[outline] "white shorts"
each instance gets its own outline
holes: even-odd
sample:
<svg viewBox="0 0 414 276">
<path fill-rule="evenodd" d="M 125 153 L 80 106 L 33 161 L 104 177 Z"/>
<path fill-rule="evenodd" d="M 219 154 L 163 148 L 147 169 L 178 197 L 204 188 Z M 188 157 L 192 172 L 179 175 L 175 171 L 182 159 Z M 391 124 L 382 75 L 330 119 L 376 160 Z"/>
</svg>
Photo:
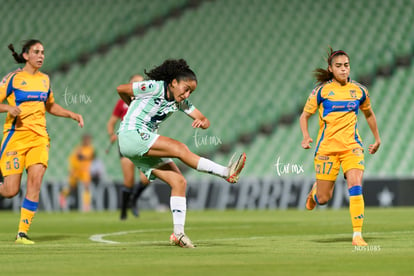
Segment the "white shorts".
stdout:
<svg viewBox="0 0 414 276">
<path fill-rule="evenodd" d="M 158 134 L 149 132 L 141 132 L 137 130 L 130 131 L 123 131 L 118 134 L 118 141 L 121 154 L 125 157 L 129 158 L 139 170 L 141 170 L 148 179 L 152 180 L 156 178 L 152 174 L 152 170 L 160 167 L 167 163 L 174 162 L 169 158 L 162 158 L 158 157 L 144 156 L 149 150 L 158 138 L 159 136 Z"/>
</svg>

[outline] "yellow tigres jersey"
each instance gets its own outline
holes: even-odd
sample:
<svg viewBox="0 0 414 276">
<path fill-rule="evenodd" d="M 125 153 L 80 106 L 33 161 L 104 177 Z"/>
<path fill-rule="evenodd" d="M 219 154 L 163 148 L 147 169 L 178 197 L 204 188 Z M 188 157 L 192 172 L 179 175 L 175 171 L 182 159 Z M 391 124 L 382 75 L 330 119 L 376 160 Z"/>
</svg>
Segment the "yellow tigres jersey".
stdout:
<svg viewBox="0 0 414 276">
<path fill-rule="evenodd" d="M 17 106 L 21 109 L 21 113 L 17 117 L 13 117 L 8 112 L 4 125 L 3 132 L 23 130 L 30 130 L 38 134 L 38 135 L 48 137 L 46 126 L 46 119 L 45 115 L 46 109 L 46 104 L 54 103 L 54 98 L 53 93 L 50 88 L 50 81 L 48 75 L 40 72 L 39 71 L 33 75 L 20 69 L 18 69 L 5 77 L 0 86 L 0 103 L 7 99 L 9 106 Z"/>
<path fill-rule="evenodd" d="M 339 152 L 351 149 L 364 147 L 357 128 L 357 119 L 358 109 L 367 110 L 371 108 L 370 100 L 368 91 L 365 87 L 358 83 L 350 80 L 344 87 L 338 83 L 331 80 L 315 88 L 310 95 L 304 108 L 304 111 L 313 114 L 319 109 L 319 124 L 320 126 L 316 146 L 316 152 L 321 153 L 326 153 Z"/>
<path fill-rule="evenodd" d="M 83 181 L 88 182 L 90 181 L 90 169 L 95 153 L 95 148 L 91 145 L 86 146 L 84 145 L 78 145 L 74 150 L 69 157 L 69 163 L 70 177 Z"/>
</svg>

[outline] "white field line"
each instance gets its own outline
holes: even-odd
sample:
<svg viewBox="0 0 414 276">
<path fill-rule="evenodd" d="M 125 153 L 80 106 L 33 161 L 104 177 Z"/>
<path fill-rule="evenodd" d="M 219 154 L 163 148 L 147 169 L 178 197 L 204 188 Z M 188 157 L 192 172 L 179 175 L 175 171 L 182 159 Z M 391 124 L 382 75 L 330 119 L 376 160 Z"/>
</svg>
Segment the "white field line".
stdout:
<svg viewBox="0 0 414 276">
<path fill-rule="evenodd" d="M 134 233 L 145 233 L 162 232 L 166 232 L 171 231 L 171 228 L 167 228 L 161 229 L 155 229 L 135 230 L 115 232 L 102 234 L 95 234 L 88 238 L 92 241 L 107 244 L 126 244 L 131 242 L 119 242 L 104 238 L 111 236 L 117 236 L 126 235 Z M 198 240 L 198 242 L 226 241 L 251 240 L 280 238 L 280 236 L 255 236 L 235 238 L 224 238 L 204 240 Z M 414 233 L 414 231 L 394 231 L 390 232 L 364 232 L 365 235 L 386 235 L 393 234 L 391 235 L 405 234 L 409 234 Z M 339 234 L 314 235 L 310 234 L 309 237 L 319 237 L 323 236 L 324 238 L 331 237 L 351 237 L 353 233 L 337 233 Z M 141 241 L 133 242 L 135 244 L 154 244 L 165 243 L 167 240 L 162 240 L 160 241 Z M 216 227 L 214 228 L 208 228 L 211 229 L 229 229 L 225 227 Z M 240 228 L 250 228 L 252 227 L 246 226 Z M 194 228 L 186 228 L 189 229 L 196 229 Z"/>
</svg>

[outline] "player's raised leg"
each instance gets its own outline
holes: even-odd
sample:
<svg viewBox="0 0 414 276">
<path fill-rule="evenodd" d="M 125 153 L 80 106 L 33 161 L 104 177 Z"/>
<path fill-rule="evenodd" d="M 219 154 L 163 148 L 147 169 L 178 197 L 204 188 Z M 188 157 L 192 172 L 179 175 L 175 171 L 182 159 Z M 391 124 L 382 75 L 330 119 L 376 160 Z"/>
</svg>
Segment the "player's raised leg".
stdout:
<svg viewBox="0 0 414 276">
<path fill-rule="evenodd" d="M 216 175 L 225 179 L 231 183 L 236 183 L 245 164 L 247 154 L 243 153 L 235 160 L 231 160 L 229 165 L 226 167 L 216 163 L 208 159 L 201 157 L 190 151 L 186 145 L 178 141 L 168 137 L 163 136 L 159 136 L 146 154 L 147 156 L 160 157 L 169 157 L 178 158 L 190 167 L 199 171 Z"/>
<path fill-rule="evenodd" d="M 320 180 L 318 179 L 313 185 L 311 190 L 308 195 L 306 203 L 306 207 L 309 211 L 310 210 L 314 209 L 316 205 L 325 205 L 332 197 L 334 186 L 335 181 L 325 180 Z"/>
</svg>

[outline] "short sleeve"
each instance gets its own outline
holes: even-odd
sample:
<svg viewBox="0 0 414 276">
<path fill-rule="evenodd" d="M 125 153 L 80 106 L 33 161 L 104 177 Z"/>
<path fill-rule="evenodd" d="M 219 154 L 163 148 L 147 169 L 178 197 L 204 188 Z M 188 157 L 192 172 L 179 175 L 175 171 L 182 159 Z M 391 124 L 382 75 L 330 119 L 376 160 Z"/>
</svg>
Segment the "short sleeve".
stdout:
<svg viewBox="0 0 414 276">
<path fill-rule="evenodd" d="M 154 81 L 144 81 L 140 82 L 135 82 L 132 84 L 133 92 L 134 96 L 139 96 L 143 94 L 152 93 L 156 91 L 160 88 L 160 82 Z"/>
<path fill-rule="evenodd" d="M 315 113 L 318 107 L 318 102 L 317 97 L 318 91 L 316 87 L 311 93 L 308 98 L 303 110 L 308 113 L 313 114 Z"/>
<path fill-rule="evenodd" d="M 50 88 L 48 92 L 48 96 L 47 103 L 49 104 L 53 104 L 55 101 L 54 94 L 52 90 Z"/>
<path fill-rule="evenodd" d="M 360 105 L 360 109 L 363 110 L 367 110 L 371 108 L 371 105 L 369 93 L 367 89 L 361 88 L 363 95 L 361 99 Z"/>
<path fill-rule="evenodd" d="M 8 97 L 11 92 L 12 94 L 13 85 L 12 87 L 13 81 L 13 77 L 14 77 L 16 73 L 21 71 L 21 69 L 20 68 L 15 71 L 8 74 L 3 78 L 0 84 L 0 103 L 1 103 Z"/>
<path fill-rule="evenodd" d="M 187 99 L 184 100 L 179 103 L 179 110 L 180 110 L 186 113 L 187 114 L 189 114 L 195 110 L 195 106 Z"/>
<path fill-rule="evenodd" d="M 0 103 L 1 103 L 6 99 L 7 95 L 7 83 L 4 81 L 2 81 L 0 85 Z"/>
</svg>

